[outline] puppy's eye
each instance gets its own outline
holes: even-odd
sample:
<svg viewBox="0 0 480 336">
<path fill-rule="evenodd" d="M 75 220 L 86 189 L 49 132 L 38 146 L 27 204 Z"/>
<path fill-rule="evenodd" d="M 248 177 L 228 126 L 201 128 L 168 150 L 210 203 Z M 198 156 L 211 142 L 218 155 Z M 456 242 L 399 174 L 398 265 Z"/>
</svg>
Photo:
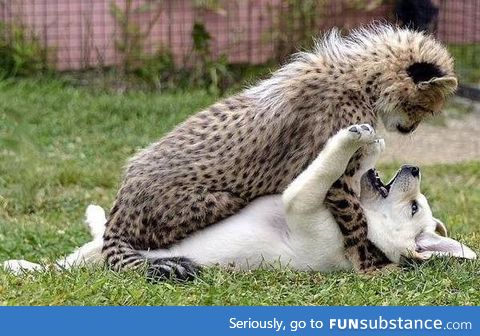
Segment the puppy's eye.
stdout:
<svg viewBox="0 0 480 336">
<path fill-rule="evenodd" d="M 417 201 L 413 200 L 415 201 L 412 201 L 411 206 L 412 218 L 418 211 L 418 205 Z"/>
</svg>

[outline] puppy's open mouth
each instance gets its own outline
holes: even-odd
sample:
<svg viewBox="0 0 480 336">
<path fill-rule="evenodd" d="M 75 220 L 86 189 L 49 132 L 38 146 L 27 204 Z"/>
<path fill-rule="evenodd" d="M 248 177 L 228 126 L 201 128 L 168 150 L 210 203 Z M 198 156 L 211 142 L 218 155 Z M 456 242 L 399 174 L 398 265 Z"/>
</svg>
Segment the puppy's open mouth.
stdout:
<svg viewBox="0 0 480 336">
<path fill-rule="evenodd" d="M 385 198 L 388 196 L 390 189 L 392 183 L 395 178 L 393 178 L 386 186 L 380 178 L 376 169 L 374 168 L 367 171 L 367 177 L 372 186 L 376 191 L 380 193 L 381 196 Z"/>
</svg>

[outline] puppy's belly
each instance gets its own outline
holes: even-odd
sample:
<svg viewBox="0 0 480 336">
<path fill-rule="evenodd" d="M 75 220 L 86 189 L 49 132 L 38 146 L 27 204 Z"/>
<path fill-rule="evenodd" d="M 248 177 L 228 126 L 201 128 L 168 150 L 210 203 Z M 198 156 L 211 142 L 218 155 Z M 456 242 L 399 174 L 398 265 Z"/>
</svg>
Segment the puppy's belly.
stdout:
<svg viewBox="0 0 480 336">
<path fill-rule="evenodd" d="M 329 222 L 325 230 L 321 230 L 319 235 L 304 234 L 293 225 L 291 231 L 287 223 L 284 209 L 280 194 L 261 197 L 255 200 L 237 214 L 191 235 L 169 249 L 152 250 L 141 252 L 148 258 L 158 258 L 180 256 L 187 257 L 204 266 L 216 265 L 241 269 L 249 269 L 279 267 L 288 267 L 299 270 L 309 270 L 326 272 L 350 267 L 344 256 L 341 234 L 332 218 L 333 226 Z M 323 228 L 324 223 L 318 223 Z"/>
<path fill-rule="evenodd" d="M 297 229 L 292 232 L 290 239 L 291 244 L 296 252 L 296 263 L 294 268 L 300 270 L 310 270 L 326 272 L 352 269 L 352 265 L 345 256 L 345 252 L 343 244 L 343 236 L 338 226 L 330 212 L 322 206 L 315 213 L 307 214 L 288 214 L 288 221 Z"/>
<path fill-rule="evenodd" d="M 271 260 L 281 255 L 286 256 L 292 254 L 286 243 L 288 234 L 281 196 L 274 195 L 257 198 L 238 213 L 202 230 L 195 233 L 181 241 L 167 250 L 143 251 L 144 255 L 149 258 L 156 258 L 176 256 L 188 257 L 202 265 L 215 265 L 228 266 L 234 263 L 236 268 L 249 269 L 261 267 L 264 259 Z"/>
</svg>

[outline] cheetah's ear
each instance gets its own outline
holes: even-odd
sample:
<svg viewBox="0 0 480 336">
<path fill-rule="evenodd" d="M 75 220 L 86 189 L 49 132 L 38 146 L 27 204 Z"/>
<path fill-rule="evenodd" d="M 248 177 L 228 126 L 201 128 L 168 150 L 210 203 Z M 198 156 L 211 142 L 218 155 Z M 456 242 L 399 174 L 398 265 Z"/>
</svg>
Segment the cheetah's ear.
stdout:
<svg viewBox="0 0 480 336">
<path fill-rule="evenodd" d="M 447 93 L 453 92 L 456 90 L 458 83 L 456 78 L 452 76 L 447 76 L 449 77 L 435 77 L 427 81 L 422 81 L 417 84 L 418 88 L 421 90 L 427 90 L 436 87 Z"/>
<path fill-rule="evenodd" d="M 438 88 L 447 93 L 452 93 L 457 87 L 457 79 L 453 76 L 447 76 L 438 65 L 432 63 L 426 62 L 415 62 L 409 66 L 406 70 L 408 75 L 417 86 L 421 90 L 427 90 L 433 88 Z"/>
</svg>

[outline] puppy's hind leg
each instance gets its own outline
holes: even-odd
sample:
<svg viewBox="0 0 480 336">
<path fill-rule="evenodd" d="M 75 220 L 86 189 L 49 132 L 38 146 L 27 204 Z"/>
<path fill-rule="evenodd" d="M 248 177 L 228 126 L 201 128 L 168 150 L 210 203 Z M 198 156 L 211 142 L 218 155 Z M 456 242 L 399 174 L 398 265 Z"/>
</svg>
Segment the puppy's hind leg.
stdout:
<svg viewBox="0 0 480 336">
<path fill-rule="evenodd" d="M 85 244 L 67 256 L 59 259 L 55 263 L 55 268 L 62 270 L 83 266 L 89 264 L 96 264 L 102 262 L 103 260 L 101 253 L 103 242 L 103 238 L 102 238 L 105 227 L 106 220 L 104 211 L 101 207 L 94 205 L 88 205 L 86 212 L 86 223 L 89 227 L 93 238 L 93 240 Z M 23 260 L 8 260 L 3 263 L 3 268 L 7 271 L 16 275 L 20 275 L 26 272 L 35 271 L 43 271 L 49 267 Z"/>
<path fill-rule="evenodd" d="M 26 260 L 17 260 L 11 259 L 13 260 L 8 260 L 3 263 L 3 269 L 7 272 L 11 273 L 18 276 L 23 274 L 27 272 L 36 271 L 41 271 L 45 269 L 42 265 L 30 262 Z"/>
</svg>

